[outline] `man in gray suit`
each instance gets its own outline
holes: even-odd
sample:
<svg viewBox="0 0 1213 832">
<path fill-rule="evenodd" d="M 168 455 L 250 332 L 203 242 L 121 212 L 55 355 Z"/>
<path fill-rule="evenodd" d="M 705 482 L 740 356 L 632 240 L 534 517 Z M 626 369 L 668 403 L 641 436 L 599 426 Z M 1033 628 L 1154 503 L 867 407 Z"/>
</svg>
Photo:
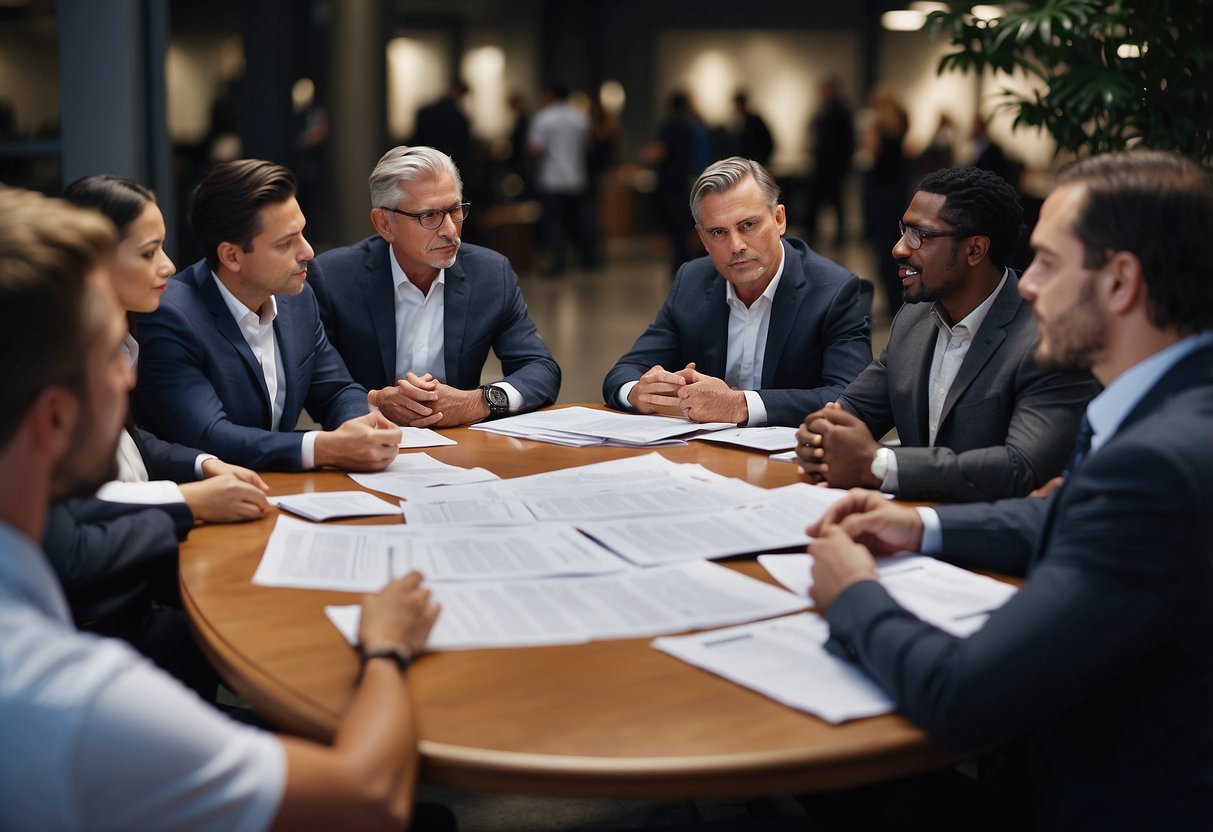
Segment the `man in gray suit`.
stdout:
<svg viewBox="0 0 1213 832">
<path fill-rule="evenodd" d="M 551 405 L 558 395 L 562 375 L 529 315 L 515 274 L 507 258 L 486 248 L 462 243 L 460 236 L 470 205 L 463 202 L 462 182 L 451 157 L 432 148 L 399 146 L 385 153 L 370 176 L 371 220 L 378 233 L 350 246 L 334 249 L 314 259 L 307 280 L 315 293 L 328 339 L 341 355 L 353 379 L 370 390 L 370 403 L 398 425 L 450 427 Z M 481 385 L 481 375 L 490 347 L 500 360 L 505 378 Z"/>
<path fill-rule="evenodd" d="M 1038 337 L 1031 305 L 1020 297 L 1017 275 L 1005 265 L 1023 230 L 1022 211 L 1015 191 L 1000 177 L 972 167 L 933 172 L 922 181 L 900 223 L 901 237 L 891 252 L 898 263 L 906 304 L 894 320 L 887 348 L 834 401 L 806 416 L 798 434 L 798 458 L 810 480 L 827 486 L 877 488 L 905 499 L 974 501 L 1024 495 L 1062 471 L 1083 408 L 1099 387 L 1087 372 L 1045 372 L 1031 355 Z M 901 443 L 895 448 L 881 445 L 877 440 L 895 426 Z"/>
</svg>

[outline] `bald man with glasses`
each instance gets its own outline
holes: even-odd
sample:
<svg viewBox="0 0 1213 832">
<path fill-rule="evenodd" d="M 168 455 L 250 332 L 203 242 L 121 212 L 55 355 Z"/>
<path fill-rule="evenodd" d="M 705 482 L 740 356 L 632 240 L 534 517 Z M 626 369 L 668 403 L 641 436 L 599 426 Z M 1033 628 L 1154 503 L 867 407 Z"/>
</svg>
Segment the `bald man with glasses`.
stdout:
<svg viewBox="0 0 1213 832">
<path fill-rule="evenodd" d="M 1038 336 L 1031 305 L 1018 294 L 1018 275 L 1007 267 L 1008 258 L 1024 230 L 1022 209 L 1015 191 L 1000 177 L 975 168 L 939 170 L 923 179 L 898 225 L 900 237 L 891 254 L 898 263 L 905 304 L 894 320 L 887 347 L 833 402 L 807 416 L 797 434 L 799 464 L 811 482 L 831 486 L 876 488 L 904 499 L 967 502 L 1023 496 L 1063 472 L 1085 404 L 1099 389 L 1088 372 L 1044 372 L 1032 356 Z M 878 440 L 895 427 L 901 443 L 896 447 L 883 446 Z"/>
<path fill-rule="evenodd" d="M 451 427 L 543 407 L 556 401 L 562 375 L 529 315 L 514 272 L 505 256 L 461 241 L 462 228 L 472 206 L 463 200 L 461 177 L 450 157 L 432 148 L 400 146 L 385 153 L 370 176 L 371 220 L 377 234 L 353 245 L 328 251 L 314 259 L 308 275 L 330 341 L 341 355 L 354 379 L 370 391 L 370 403 L 397 424 L 418 427 Z M 490 348 L 501 361 L 504 378 L 481 384 L 481 375 Z"/>
</svg>

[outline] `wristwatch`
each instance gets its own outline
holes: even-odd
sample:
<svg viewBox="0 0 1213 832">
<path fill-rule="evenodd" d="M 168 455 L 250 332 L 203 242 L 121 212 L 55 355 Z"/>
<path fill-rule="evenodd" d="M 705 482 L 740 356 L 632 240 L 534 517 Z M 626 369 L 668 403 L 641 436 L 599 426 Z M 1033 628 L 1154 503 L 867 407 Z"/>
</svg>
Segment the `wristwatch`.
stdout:
<svg viewBox="0 0 1213 832">
<path fill-rule="evenodd" d="M 388 658 L 394 661 L 402 675 L 406 673 L 411 664 L 411 655 L 405 647 L 399 644 L 387 643 L 382 643 L 361 650 L 361 661 L 364 668 L 368 661 L 378 658 Z"/>
<path fill-rule="evenodd" d="M 890 463 L 890 458 L 894 452 L 890 448 L 881 446 L 874 454 L 870 466 L 870 471 L 874 477 L 883 484 L 885 479 L 888 474 Z"/>
<path fill-rule="evenodd" d="M 494 417 L 503 415 L 508 412 L 509 401 L 508 396 L 505 390 L 492 384 L 487 384 L 480 387 L 483 399 L 490 411 L 490 415 Z"/>
</svg>

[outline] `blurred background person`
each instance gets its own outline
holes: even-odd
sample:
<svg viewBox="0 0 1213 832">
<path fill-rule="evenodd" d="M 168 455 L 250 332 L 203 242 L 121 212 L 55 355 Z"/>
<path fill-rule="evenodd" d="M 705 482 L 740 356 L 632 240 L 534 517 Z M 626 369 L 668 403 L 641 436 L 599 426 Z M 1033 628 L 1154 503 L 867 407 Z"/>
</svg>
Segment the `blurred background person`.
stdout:
<svg viewBox="0 0 1213 832">
<path fill-rule="evenodd" d="M 909 127 L 908 115 L 890 85 L 881 85 L 874 90 L 870 98 L 870 118 L 863 134 L 863 146 L 871 161 L 871 166 L 864 176 L 863 191 L 866 235 L 870 243 L 878 277 L 887 297 L 888 314 L 890 321 L 902 305 L 902 291 L 897 262 L 889 254 L 900 238 L 898 223 L 907 200 L 911 170 L 903 147 Z"/>
</svg>

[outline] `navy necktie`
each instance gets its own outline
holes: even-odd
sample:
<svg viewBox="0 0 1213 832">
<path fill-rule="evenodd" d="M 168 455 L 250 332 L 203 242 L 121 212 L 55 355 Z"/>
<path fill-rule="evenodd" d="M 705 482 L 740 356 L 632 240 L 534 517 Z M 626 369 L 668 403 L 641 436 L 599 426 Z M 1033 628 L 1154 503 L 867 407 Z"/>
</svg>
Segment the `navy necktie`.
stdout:
<svg viewBox="0 0 1213 832">
<path fill-rule="evenodd" d="M 1093 430 L 1090 422 L 1085 413 L 1081 420 L 1075 441 L 1073 452 L 1069 462 L 1062 476 L 1067 477 L 1078 467 L 1090 450 L 1093 437 Z"/>
</svg>

